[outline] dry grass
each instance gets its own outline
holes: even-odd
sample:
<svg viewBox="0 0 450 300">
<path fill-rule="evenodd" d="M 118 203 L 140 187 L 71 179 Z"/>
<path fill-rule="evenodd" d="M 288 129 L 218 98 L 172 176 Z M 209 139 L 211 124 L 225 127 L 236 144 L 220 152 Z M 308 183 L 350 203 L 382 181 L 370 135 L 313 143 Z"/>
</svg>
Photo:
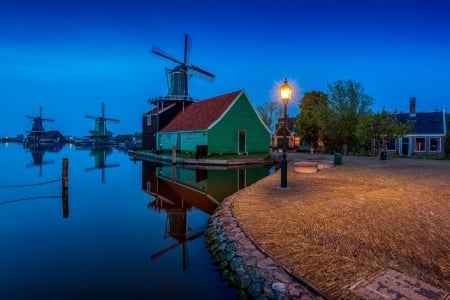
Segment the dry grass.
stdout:
<svg viewBox="0 0 450 300">
<path fill-rule="evenodd" d="M 251 237 L 277 261 L 333 299 L 358 299 L 348 288 L 387 267 L 417 278 L 446 291 L 450 291 L 450 161 L 433 161 L 398 159 L 380 161 L 373 158 L 344 157 L 343 165 L 311 174 L 294 173 L 291 165 L 288 171 L 288 189 L 279 189 L 279 173 L 270 176 L 239 193 L 235 201 L 233 211 L 241 226 Z M 307 159 L 304 155 L 290 155 L 290 159 L 298 160 Z"/>
</svg>

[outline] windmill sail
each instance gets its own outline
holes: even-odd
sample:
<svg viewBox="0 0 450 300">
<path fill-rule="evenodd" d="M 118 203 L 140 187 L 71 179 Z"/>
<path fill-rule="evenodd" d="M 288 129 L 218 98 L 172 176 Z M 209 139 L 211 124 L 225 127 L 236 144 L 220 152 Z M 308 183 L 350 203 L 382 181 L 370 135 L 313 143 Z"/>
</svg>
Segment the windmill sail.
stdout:
<svg viewBox="0 0 450 300">
<path fill-rule="evenodd" d="M 91 135 L 91 137 L 95 144 L 103 145 L 105 144 L 109 144 L 113 143 L 112 132 L 108 130 L 107 131 L 106 123 L 107 121 L 112 122 L 119 122 L 121 121 L 117 119 L 109 118 L 105 117 L 105 105 L 106 104 L 102 103 L 102 112 L 101 116 L 85 115 L 86 118 L 90 118 L 95 120 L 95 125 L 94 129 L 89 131 Z"/>
<path fill-rule="evenodd" d="M 183 57 L 183 61 L 179 60 L 171 55 L 167 54 L 155 45 L 152 48 L 152 53 L 156 54 L 169 60 L 177 64 L 173 69 L 167 70 L 168 81 L 169 85 L 168 90 L 168 96 L 174 98 L 180 97 L 184 99 L 189 99 L 188 79 L 196 74 L 200 74 L 200 77 L 205 78 L 214 79 L 216 75 L 199 67 L 192 65 L 188 63 L 190 49 L 191 39 L 187 34 L 185 34 L 184 45 Z"/>
</svg>

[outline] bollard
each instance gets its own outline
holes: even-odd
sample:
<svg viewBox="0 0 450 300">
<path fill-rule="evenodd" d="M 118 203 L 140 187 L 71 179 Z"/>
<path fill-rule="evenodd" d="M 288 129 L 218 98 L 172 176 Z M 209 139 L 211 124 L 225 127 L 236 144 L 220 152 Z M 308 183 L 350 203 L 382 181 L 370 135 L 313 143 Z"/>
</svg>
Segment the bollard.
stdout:
<svg viewBox="0 0 450 300">
<path fill-rule="evenodd" d="M 62 202 L 63 214 L 63 218 L 68 218 L 69 216 L 68 194 L 68 162 L 69 162 L 67 158 L 63 158 L 62 177 Z"/>
</svg>

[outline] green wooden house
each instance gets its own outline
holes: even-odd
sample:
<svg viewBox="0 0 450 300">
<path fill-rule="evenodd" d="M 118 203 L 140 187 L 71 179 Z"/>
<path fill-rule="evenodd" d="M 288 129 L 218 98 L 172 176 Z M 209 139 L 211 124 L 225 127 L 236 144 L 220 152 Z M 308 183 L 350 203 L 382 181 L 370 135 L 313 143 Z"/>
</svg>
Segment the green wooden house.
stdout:
<svg viewBox="0 0 450 300">
<path fill-rule="evenodd" d="M 175 147 L 177 151 L 191 153 L 197 153 L 201 151 L 202 155 L 219 154 L 238 154 L 261 153 L 269 152 L 270 140 L 270 131 L 261 119 L 252 103 L 244 90 L 240 90 L 226 94 L 197 102 L 191 104 L 173 118 L 158 134 L 158 140 L 159 150 L 170 151 Z"/>
</svg>

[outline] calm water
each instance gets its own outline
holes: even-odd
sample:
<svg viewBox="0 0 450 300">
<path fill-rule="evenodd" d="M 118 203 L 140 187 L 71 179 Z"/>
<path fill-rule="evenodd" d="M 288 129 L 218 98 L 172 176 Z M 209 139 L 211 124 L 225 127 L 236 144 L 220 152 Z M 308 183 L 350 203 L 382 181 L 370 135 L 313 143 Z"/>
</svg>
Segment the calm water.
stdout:
<svg viewBox="0 0 450 300">
<path fill-rule="evenodd" d="M 156 165 L 148 162 L 132 161 L 125 152 L 115 149 L 97 151 L 77 149 L 66 146 L 57 152 L 33 152 L 16 143 L 0 144 L 0 299 L 207 299 L 236 299 L 236 290 L 227 287 L 213 263 L 205 245 L 204 232 L 209 216 L 224 197 L 270 174 L 270 169 L 266 167 L 236 170 L 198 170 Z M 62 195 L 62 170 L 63 158 L 69 158 L 69 185 L 67 202 Z"/>
</svg>

